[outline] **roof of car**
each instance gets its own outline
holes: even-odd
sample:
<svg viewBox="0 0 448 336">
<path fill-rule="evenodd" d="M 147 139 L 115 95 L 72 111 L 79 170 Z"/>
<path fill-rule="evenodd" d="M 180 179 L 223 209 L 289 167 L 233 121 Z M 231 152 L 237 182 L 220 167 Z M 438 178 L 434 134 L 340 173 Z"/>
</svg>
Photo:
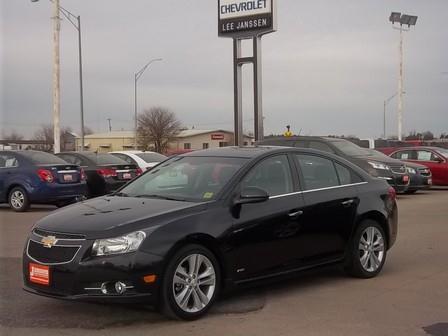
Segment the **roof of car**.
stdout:
<svg viewBox="0 0 448 336">
<path fill-rule="evenodd" d="M 407 150 L 434 150 L 436 151 L 442 149 L 446 149 L 442 147 L 430 146 L 408 146 L 406 147 L 396 147 L 393 152 Z"/>
<path fill-rule="evenodd" d="M 178 156 L 212 156 L 229 157 L 252 158 L 262 155 L 269 152 L 274 152 L 286 149 L 294 149 L 290 147 L 272 146 L 245 146 L 243 147 L 231 146 L 229 147 L 216 148 L 201 150 L 194 151 L 187 153 L 182 154 Z"/>
<path fill-rule="evenodd" d="M 337 141 L 348 141 L 347 139 L 330 137 L 324 136 L 292 136 L 288 137 L 282 136 L 276 136 L 274 137 L 265 138 L 265 139 L 261 141 L 258 142 L 260 143 L 267 142 L 280 140 L 283 141 L 308 140 L 316 140 Z"/>
</svg>

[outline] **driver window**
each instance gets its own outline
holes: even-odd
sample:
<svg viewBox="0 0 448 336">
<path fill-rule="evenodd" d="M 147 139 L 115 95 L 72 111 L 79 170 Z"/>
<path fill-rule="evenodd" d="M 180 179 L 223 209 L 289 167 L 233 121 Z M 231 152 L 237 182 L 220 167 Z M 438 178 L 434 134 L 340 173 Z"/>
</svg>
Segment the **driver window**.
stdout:
<svg viewBox="0 0 448 336">
<path fill-rule="evenodd" d="M 280 155 L 268 158 L 259 163 L 254 167 L 249 172 L 244 178 L 241 184 L 241 189 L 249 187 L 257 187 L 266 191 L 269 196 L 274 196 L 293 192 L 293 186 L 291 172 L 287 156 L 285 155 Z"/>
</svg>

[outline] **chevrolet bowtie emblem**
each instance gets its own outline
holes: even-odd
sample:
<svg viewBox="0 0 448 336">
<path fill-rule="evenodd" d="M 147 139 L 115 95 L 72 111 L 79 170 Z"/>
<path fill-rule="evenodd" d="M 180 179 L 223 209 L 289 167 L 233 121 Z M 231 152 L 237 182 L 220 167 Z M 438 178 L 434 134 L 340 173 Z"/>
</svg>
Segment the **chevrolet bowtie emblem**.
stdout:
<svg viewBox="0 0 448 336">
<path fill-rule="evenodd" d="M 54 236 L 46 236 L 48 237 L 44 237 L 41 239 L 41 243 L 42 243 L 44 247 L 49 248 L 53 247 L 57 242 L 59 240 Z"/>
</svg>

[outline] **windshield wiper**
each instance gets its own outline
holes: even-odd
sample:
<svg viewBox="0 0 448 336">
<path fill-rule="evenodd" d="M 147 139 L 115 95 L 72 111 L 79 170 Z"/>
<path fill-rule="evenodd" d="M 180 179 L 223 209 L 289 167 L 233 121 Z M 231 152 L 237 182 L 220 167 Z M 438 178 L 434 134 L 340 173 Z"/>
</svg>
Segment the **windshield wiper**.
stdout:
<svg viewBox="0 0 448 336">
<path fill-rule="evenodd" d="M 113 193 L 112 196 L 124 197 L 128 197 L 129 195 L 127 193 L 121 192 L 115 192 L 117 193 Z"/>
<path fill-rule="evenodd" d="M 180 201 L 186 201 L 186 200 L 182 198 L 178 198 L 170 196 L 166 196 L 154 194 L 144 194 L 135 196 L 137 198 L 154 198 L 167 200 Z"/>
</svg>

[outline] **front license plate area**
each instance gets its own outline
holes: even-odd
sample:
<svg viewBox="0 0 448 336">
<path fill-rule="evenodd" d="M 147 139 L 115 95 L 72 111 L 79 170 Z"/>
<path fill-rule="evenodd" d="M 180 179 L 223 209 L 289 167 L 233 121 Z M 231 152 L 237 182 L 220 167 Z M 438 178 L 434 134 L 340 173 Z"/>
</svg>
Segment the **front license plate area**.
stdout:
<svg viewBox="0 0 448 336">
<path fill-rule="evenodd" d="M 46 286 L 49 286 L 50 282 L 50 268 L 49 266 L 32 263 L 30 263 L 29 266 L 29 278 L 30 282 Z"/>
</svg>

